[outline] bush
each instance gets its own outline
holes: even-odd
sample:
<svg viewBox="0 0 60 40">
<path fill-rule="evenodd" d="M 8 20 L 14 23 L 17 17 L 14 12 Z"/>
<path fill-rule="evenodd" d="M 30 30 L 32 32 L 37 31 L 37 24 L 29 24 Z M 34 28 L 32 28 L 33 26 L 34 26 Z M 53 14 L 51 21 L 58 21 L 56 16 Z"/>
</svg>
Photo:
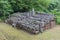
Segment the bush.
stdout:
<svg viewBox="0 0 60 40">
<path fill-rule="evenodd" d="M 0 0 L 0 18 L 1 16 L 4 16 L 2 17 L 3 19 L 10 14 L 14 12 L 25 12 L 25 11 L 30 11 L 32 8 L 35 8 L 36 11 L 40 11 L 41 12 L 42 11 L 42 12 L 48 12 L 49 14 L 50 10 L 55 9 L 57 6 L 56 6 L 57 3 L 56 2 L 51 2 L 55 0 L 45 0 L 45 1 L 44 0 Z M 49 5 L 53 4 L 52 7 Z M 52 8 L 52 7 L 54 7 Z M 51 7 L 51 8 L 50 7 Z"/>
<path fill-rule="evenodd" d="M 60 10 L 59 12 L 56 8 L 55 10 L 52 10 L 51 13 L 54 14 L 56 19 L 55 20 L 57 24 L 60 24 Z"/>
<path fill-rule="evenodd" d="M 5 20 L 5 16 L 8 15 L 14 11 L 12 10 L 11 6 L 8 1 L 1 0 L 0 3 L 0 15 L 4 17 Z"/>
<path fill-rule="evenodd" d="M 57 24 L 60 24 L 60 18 L 57 18 Z"/>
<path fill-rule="evenodd" d="M 9 0 L 10 4 L 11 4 L 14 11 L 15 12 L 22 12 L 29 11 L 30 7 L 30 3 L 31 5 L 30 1 L 32 0 Z"/>
</svg>

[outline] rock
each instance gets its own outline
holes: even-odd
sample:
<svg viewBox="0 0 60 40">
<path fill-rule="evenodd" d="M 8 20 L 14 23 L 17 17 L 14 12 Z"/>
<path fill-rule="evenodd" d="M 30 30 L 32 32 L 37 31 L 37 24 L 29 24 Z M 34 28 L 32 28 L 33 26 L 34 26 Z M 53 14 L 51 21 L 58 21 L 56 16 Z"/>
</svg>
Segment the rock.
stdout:
<svg viewBox="0 0 60 40">
<path fill-rule="evenodd" d="M 27 12 L 23 13 L 15 13 L 10 16 L 9 19 L 8 18 L 5 22 L 17 28 L 26 30 L 27 31 L 31 33 L 38 34 L 36 33 L 43 32 L 45 30 L 47 29 L 45 28 L 50 28 L 50 25 L 52 23 L 51 20 L 54 20 L 54 16 L 51 14 L 43 13 L 43 14 L 39 12 L 40 13 L 36 13 L 34 16 L 31 12 Z M 47 25 L 48 23 L 49 25 Z"/>
</svg>

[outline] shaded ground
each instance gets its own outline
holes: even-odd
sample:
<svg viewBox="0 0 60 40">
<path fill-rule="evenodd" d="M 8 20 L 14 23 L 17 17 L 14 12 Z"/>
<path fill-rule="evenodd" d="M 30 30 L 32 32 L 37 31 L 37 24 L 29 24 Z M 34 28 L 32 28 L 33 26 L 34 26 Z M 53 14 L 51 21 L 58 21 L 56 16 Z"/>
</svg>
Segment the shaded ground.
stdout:
<svg viewBox="0 0 60 40">
<path fill-rule="evenodd" d="M 57 25 L 56 27 L 46 31 L 43 33 L 41 33 L 37 35 L 32 35 L 28 33 L 21 30 L 18 30 L 9 25 L 8 25 L 4 23 L 0 23 L 0 40 L 60 40 L 60 25 Z"/>
</svg>

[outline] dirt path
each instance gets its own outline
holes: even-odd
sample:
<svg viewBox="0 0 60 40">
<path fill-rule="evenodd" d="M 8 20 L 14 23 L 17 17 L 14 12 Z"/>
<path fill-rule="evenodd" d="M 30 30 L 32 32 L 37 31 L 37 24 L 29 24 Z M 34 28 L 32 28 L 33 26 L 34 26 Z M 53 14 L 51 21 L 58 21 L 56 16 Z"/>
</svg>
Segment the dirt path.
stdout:
<svg viewBox="0 0 60 40">
<path fill-rule="evenodd" d="M 12 26 L 9 25 L 4 23 L 0 23 L 0 40 L 60 40 L 60 25 L 58 25 L 55 27 L 44 32 L 37 35 L 32 35 L 26 32 L 21 30 L 17 30 L 17 29 L 12 27 Z"/>
</svg>

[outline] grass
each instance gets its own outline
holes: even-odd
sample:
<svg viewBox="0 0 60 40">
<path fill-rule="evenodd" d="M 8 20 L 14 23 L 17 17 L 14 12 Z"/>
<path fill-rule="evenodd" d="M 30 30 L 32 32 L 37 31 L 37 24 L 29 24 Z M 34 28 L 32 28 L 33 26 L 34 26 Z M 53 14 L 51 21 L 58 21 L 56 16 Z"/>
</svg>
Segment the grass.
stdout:
<svg viewBox="0 0 60 40">
<path fill-rule="evenodd" d="M 33 35 L 26 32 L 22 30 L 17 30 L 19 29 L 13 28 L 13 27 L 9 25 L 4 23 L 0 23 L 0 40 L 60 40 L 60 27 L 58 26 L 54 28 L 48 30 L 43 33 L 41 33 L 37 35 Z"/>
</svg>

